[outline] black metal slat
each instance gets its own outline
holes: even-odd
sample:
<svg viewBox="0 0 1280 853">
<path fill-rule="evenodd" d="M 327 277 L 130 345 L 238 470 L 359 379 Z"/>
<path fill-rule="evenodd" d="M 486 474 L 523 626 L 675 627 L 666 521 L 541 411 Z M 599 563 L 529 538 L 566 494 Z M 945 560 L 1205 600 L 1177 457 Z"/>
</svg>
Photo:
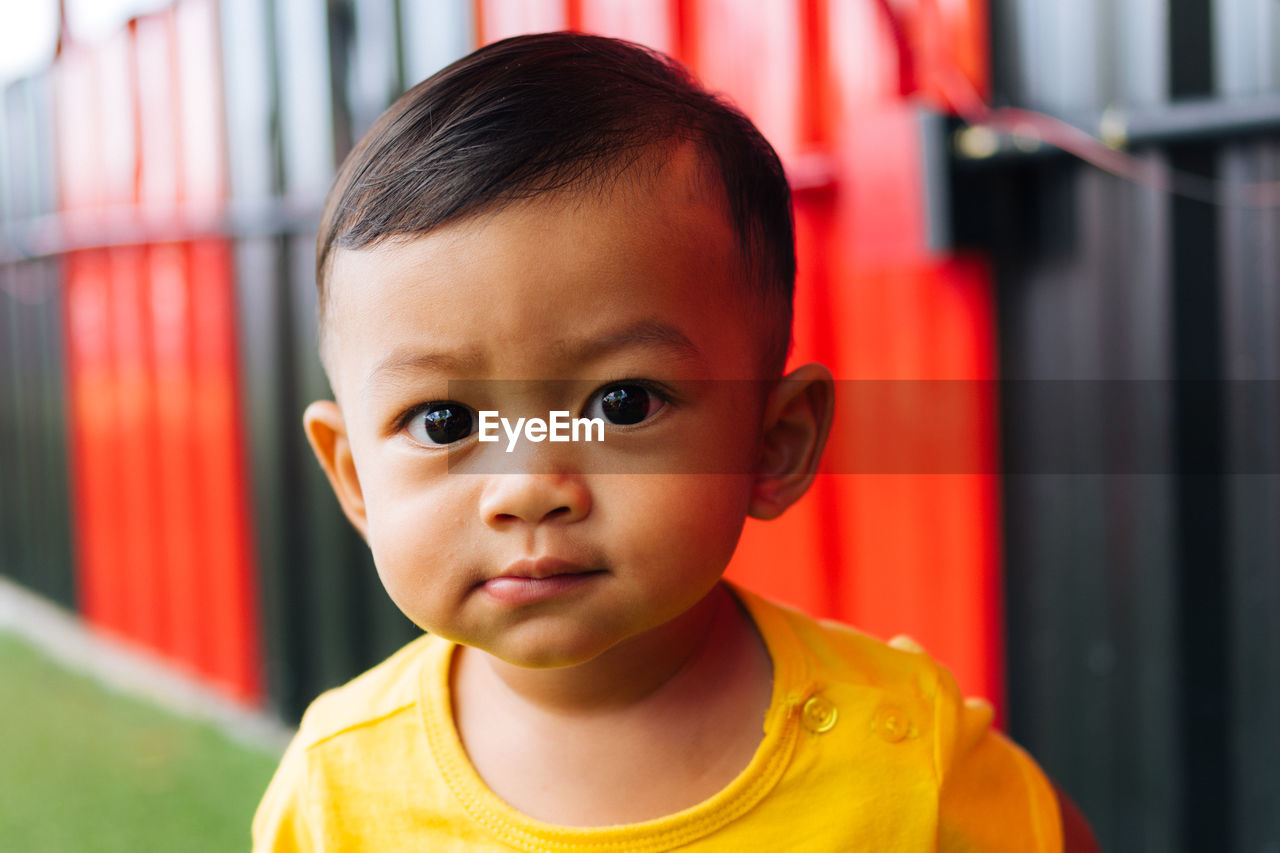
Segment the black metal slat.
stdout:
<svg viewBox="0 0 1280 853">
<path fill-rule="evenodd" d="M 1234 849 L 1234 826 L 1230 816 L 1233 782 L 1228 746 L 1230 649 L 1227 644 L 1227 588 L 1223 467 L 1222 379 L 1217 208 L 1182 197 L 1172 199 L 1172 283 L 1175 375 L 1184 380 L 1178 383 L 1174 406 L 1179 464 L 1176 542 L 1179 614 L 1177 651 L 1181 662 L 1181 746 L 1185 764 L 1183 800 L 1194 807 L 1184 809 L 1180 818 L 1188 849 Z M 1170 0 L 1168 23 L 1170 49 L 1169 90 L 1173 99 L 1213 96 L 1215 89 L 1212 5 L 1204 0 Z M 1170 148 L 1170 167 L 1212 179 L 1217 177 L 1216 151 L 1211 146 L 1189 145 Z"/>
<path fill-rule="evenodd" d="M 31 263 L 35 285 L 43 294 L 40 310 L 33 324 L 37 337 L 38 368 L 41 453 L 40 475 L 43 481 L 39 511 L 40 524 L 38 561 L 46 573 L 45 594 L 70 609 L 75 609 L 78 601 L 74 575 L 75 563 L 69 456 L 68 417 L 64 338 L 62 277 L 60 261 L 45 260 Z"/>
<path fill-rule="evenodd" d="M 272 707 L 285 719 L 297 719 L 308 700 L 306 637 L 301 628 L 303 614 L 293 603 L 303 561 L 295 525 L 291 525 L 294 452 L 287 442 L 283 416 L 292 394 L 289 332 L 284 255 L 285 236 L 244 237 L 237 242 L 235 266 L 241 395 L 247 435 L 254 535 L 267 696 Z M 275 4 L 232 0 L 220 4 L 224 47 L 235 53 L 223 59 L 232 202 L 259 202 L 279 197 L 283 189 L 283 156 L 279 131 L 281 90 L 275 44 Z"/>
<path fill-rule="evenodd" d="M 1114 800 L 1105 766 L 1106 750 L 1083 752 L 1077 748 L 1082 730 L 1088 732 L 1107 707 L 1087 669 L 1085 650 L 1097 633 L 1099 611 L 1080 619 L 1079 605 L 1100 562 L 1097 520 L 1088 514 L 1100 507 L 1097 478 L 1034 471 L 1006 479 L 1007 591 L 1009 636 L 1021 640 L 1010 645 L 1010 728 L 1084 810 L 1101 836 L 1111 836 L 1109 803 Z M 1033 172 L 1037 253 L 999 261 L 1002 282 L 1000 313 L 1002 376 L 1029 380 L 1007 385 L 1001 426 L 1008 441 L 1042 459 L 1041 442 L 1055 440 L 1064 460 L 1072 454 L 1089 416 L 1069 395 L 1064 409 L 1056 405 L 1049 380 L 1073 380 L 1080 376 L 1073 342 L 1089 328 L 1088 304 L 1082 300 L 1077 284 L 1080 244 L 1089 238 L 1078 222 L 1063 221 L 1081 208 L 1083 188 L 1069 174 Z M 1010 86 L 1023 98 L 1052 97 L 1034 90 L 1033 81 L 1020 74 Z M 1018 5 L 1023 32 L 1031 32 L 1045 10 Z M 1011 470 L 1028 470 L 1018 459 L 1009 459 Z"/>
<path fill-rule="evenodd" d="M 283 444 L 284 429 L 281 423 L 281 400 L 291 397 L 280 381 L 288 362 L 282 355 L 285 334 L 278 288 L 271 285 L 279 270 L 280 240 L 261 238 L 240 241 L 236 248 L 237 295 L 242 395 L 246 420 L 253 506 L 253 524 L 259 585 L 261 624 L 267 691 L 270 702 L 283 716 L 295 718 L 304 701 L 298 662 L 305 650 L 296 623 L 301 616 L 289 603 L 288 588 L 296 573 L 297 552 L 288 522 L 290 509 L 288 483 L 292 481 L 290 449 Z"/>
<path fill-rule="evenodd" d="M 31 263 L 35 286 L 40 295 L 40 312 L 35 324 L 39 332 L 39 351 L 42 424 L 40 430 L 44 448 L 41 472 L 45 485 L 43 490 L 41 560 L 49 579 L 44 590 L 52 599 L 73 610 L 76 606 L 74 518 L 72 508 L 68 396 L 66 362 L 63 260 L 59 257 Z M 31 112 L 29 142 L 32 149 L 27 168 L 31 183 L 30 200 L 32 213 L 49 214 L 58 206 L 51 71 L 27 78 Z"/>
<path fill-rule="evenodd" d="M 17 452 L 13 460 L 12 482 L 21 498 L 14 507 L 18 543 L 17 556 L 21 580 L 33 589 L 45 592 L 47 567 L 39 565 L 39 527 L 38 508 L 43 501 L 45 484 L 39 470 L 43 446 L 40 429 L 43 414 L 39 405 L 40 363 L 39 352 L 33 340 L 33 320 L 38 321 L 37 306 L 32 304 L 34 285 L 30 265 L 24 264 L 13 268 L 11 280 L 16 287 L 17 296 L 11 306 L 13 321 L 10 330 L 13 336 L 11 350 L 15 366 L 12 384 L 17 418 Z"/>
<path fill-rule="evenodd" d="M 1275 476 L 1280 460 L 1280 277 L 1280 209 L 1223 209 L 1220 224 L 1222 361 L 1228 391 L 1223 413 L 1232 475 L 1225 482 L 1228 640 L 1230 650 L 1228 746 L 1233 785 L 1229 816 L 1241 851 L 1280 849 L 1280 775 L 1280 624 L 1280 524 L 1280 477 Z M 1217 9 L 1217 87 L 1222 98 L 1233 99 L 1280 91 L 1280 66 L 1271 43 L 1255 36 L 1280 24 L 1280 9 L 1264 2 L 1244 2 Z M 1280 140 L 1224 146 L 1217 166 L 1223 180 L 1238 183 L 1280 180 Z"/>
<path fill-rule="evenodd" d="M 1229 531 L 1228 566 L 1230 581 L 1232 672 L 1232 756 L 1236 779 L 1233 816 L 1242 850 L 1280 849 L 1280 783 L 1275 770 L 1280 760 L 1280 624 L 1274 615 L 1280 611 L 1280 547 L 1280 477 L 1244 474 L 1228 480 Z M 1227 410 L 1230 452 L 1236 460 L 1259 447 L 1260 461 L 1274 471 L 1280 456 L 1280 342 L 1280 224 L 1280 210 L 1224 210 L 1222 229 L 1224 361 L 1228 377 L 1265 379 L 1256 395 L 1234 395 Z M 1271 41 L 1255 38 L 1280 24 L 1280 9 L 1262 1 L 1220 9 L 1219 44 L 1247 44 L 1253 49 L 1219 50 L 1219 88 L 1225 97 L 1280 92 L 1280 66 Z M 1274 138 L 1268 143 L 1226 148 L 1219 165 L 1224 179 L 1236 181 L 1280 181 L 1280 142 Z"/>
<path fill-rule="evenodd" d="M 299 425 L 303 408 L 311 400 L 331 396 L 316 354 L 314 258 L 314 234 L 288 237 L 285 255 L 288 276 L 281 283 L 288 291 L 288 321 L 291 327 L 292 372 L 299 397 L 292 399 L 283 424 L 297 458 L 294 500 L 300 512 L 291 522 L 305 538 L 305 561 L 296 591 L 305 624 L 311 681 L 308 687 L 314 693 L 340 683 L 358 670 L 356 649 L 360 632 L 350 611 L 352 566 L 348 563 L 350 527 L 342 516 L 326 480 L 306 448 Z M 284 192 L 316 198 L 323 193 L 333 166 L 332 101 L 328 23 L 322 12 L 318 21 L 306 18 L 318 12 L 282 4 L 278 10 L 280 26 L 277 33 L 284 87 L 292 99 L 281 106 L 308 105 L 310 110 L 282 109 L 281 131 L 285 154 Z M 300 31 L 320 36 L 319 42 L 297 38 Z M 303 119 L 318 122 L 303 126 Z"/>
<path fill-rule="evenodd" d="M 1185 763 L 1183 800 L 1196 806 L 1182 812 L 1183 827 L 1189 849 L 1232 849 L 1229 811 L 1232 779 L 1227 752 L 1229 650 L 1226 644 L 1226 601 L 1224 485 L 1222 474 L 1222 387 L 1220 377 L 1217 286 L 1216 212 L 1205 203 L 1175 198 L 1172 213 L 1172 283 L 1175 299 L 1174 328 L 1177 383 L 1174 405 L 1178 464 L 1175 545 L 1179 613 L 1177 653 L 1181 664 L 1182 753 Z M 1208 175 L 1215 174 L 1208 153 L 1187 151 L 1170 157 L 1173 167 Z"/>
<path fill-rule="evenodd" d="M 284 426 L 293 446 L 290 452 L 298 454 L 297 479 L 292 482 L 299 514 L 293 521 L 305 538 L 304 564 L 297 588 L 298 602 L 304 612 L 313 680 L 310 688 L 315 692 L 339 684 L 358 671 L 360 628 L 351 609 L 354 567 L 350 563 L 349 537 L 353 535 L 321 470 L 307 448 L 300 427 L 303 407 L 311 400 L 332 397 L 316 358 L 315 313 L 315 286 L 311 272 L 314 249 L 314 237 L 291 238 L 289 249 L 290 321 L 293 327 L 293 361 L 300 397 L 294 400 Z"/>
<path fill-rule="evenodd" d="M 23 497 L 16 487 L 16 457 L 20 451 L 16 378 L 21 367 L 16 358 L 16 301 L 11 294 L 16 277 L 11 266 L 0 268 L 0 385 L 0 482 L 11 485 L 0 489 L 0 573 L 20 580 L 22 569 L 19 557 L 19 537 L 17 505 Z"/>
<path fill-rule="evenodd" d="M 75 605 L 68 472 L 64 373 L 62 359 L 62 313 L 56 261 L 12 263 L 3 269 L 6 335 L 3 419 L 6 449 L 2 468 L 8 499 L 3 509 L 7 527 L 3 570 L 68 608 Z M 6 196 L 4 214 L 14 220 L 47 214 L 55 205 L 53 174 L 49 79 L 47 74 L 32 76 L 10 85 L 4 93 L 3 143 Z"/>
<path fill-rule="evenodd" d="M 0 328 L 3 332 L 3 344 L 0 349 L 3 366 L 0 370 L 0 476 L 6 485 L 0 499 L 0 571 L 22 582 L 29 582 L 26 549 L 26 533 L 23 528 L 23 506 L 27 501 L 21 472 L 26 440 L 22 391 L 25 364 L 22 358 L 20 328 L 23 312 L 17 296 L 22 284 L 20 271 L 13 266 L 6 266 L 0 273 Z M 28 118 L 21 89 L 16 85 L 5 90 L 0 118 L 0 166 L 4 173 L 0 185 L 0 215 L 6 218 L 19 216 L 23 212 L 26 181 L 20 166 L 23 152 L 21 134 Z"/>
<path fill-rule="evenodd" d="M 11 350 L 13 338 L 13 304 L 14 274 L 11 266 L 0 266 L 0 484 L 13 482 L 17 444 L 17 414 L 14 383 L 17 364 Z M 15 216 L 13 187 L 17 170 L 10 137 L 13 133 L 14 119 L 11 94 L 6 92 L 0 102 L 0 226 Z M 18 499 L 16 488 L 0 488 L 0 575 L 14 575 L 17 565 L 15 547 L 17 532 L 15 528 L 16 516 L 14 504 Z"/>
<path fill-rule="evenodd" d="M 1115 712 L 1110 722 L 1109 743 L 1118 756 L 1116 786 L 1125 800 L 1111 850 L 1178 850 L 1179 831 L 1171 822 L 1181 795 L 1181 770 L 1177 747 L 1177 661 L 1169 652 L 1175 641 L 1175 587 L 1172 575 L 1175 482 L 1171 474 L 1111 476 L 1108 599 L 1116 638 Z M 1167 199 L 1154 190 L 1118 184 L 1119 215 L 1111 234 L 1116 246 L 1107 301 L 1117 303 L 1102 337 L 1112 346 L 1110 361 L 1122 372 L 1140 381 L 1139 399 L 1111 401 L 1133 426 L 1122 451 L 1154 460 L 1153 470 L 1172 471 L 1173 437 L 1170 425 L 1173 387 L 1169 381 L 1168 342 L 1170 229 Z"/>
<path fill-rule="evenodd" d="M 1008 171 L 988 170 L 978 192 L 995 193 L 996 215 L 997 305 L 1001 370 L 1006 382 L 1001 418 L 1006 470 L 1029 472 L 1005 477 L 1005 562 L 1011 731 L 1080 805 L 1107 850 L 1183 850 L 1174 817 L 1179 796 L 1177 664 L 1169 653 L 1174 640 L 1174 591 L 1170 563 L 1173 533 L 1173 476 L 1119 474 L 1132 454 L 1159 464 L 1170 453 L 1168 328 L 1168 200 L 1069 160 L 1044 158 Z M 1053 17 L 1074 14 L 1063 4 L 1048 6 L 1035 0 L 1006 0 L 992 6 L 996 100 L 1060 113 L 1099 112 L 1112 102 L 1153 109 L 1149 82 L 1161 62 L 1150 44 L 1132 51 L 1129 41 L 1149 37 L 1138 18 L 1092 3 L 1069 28 Z M 1098 72 L 1092 83 L 1062 78 L 1086 65 Z M 1048 45 L 1079 58 L 1070 68 L 1053 61 Z M 1127 52 L 1120 59 L 1110 53 L 1118 44 Z"/>
</svg>

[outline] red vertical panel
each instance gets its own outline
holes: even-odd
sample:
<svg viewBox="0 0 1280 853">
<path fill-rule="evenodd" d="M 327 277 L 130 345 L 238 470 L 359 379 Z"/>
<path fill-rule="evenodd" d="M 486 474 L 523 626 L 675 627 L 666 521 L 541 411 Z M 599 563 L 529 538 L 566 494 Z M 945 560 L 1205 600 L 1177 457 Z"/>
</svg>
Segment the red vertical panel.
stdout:
<svg viewBox="0 0 1280 853">
<path fill-rule="evenodd" d="M 119 476 L 112 485 L 118 516 L 111 543 L 119 573 L 110 579 L 123 588 L 123 622 L 113 627 L 126 636 L 153 648 L 164 648 L 160 615 L 164 582 L 158 533 L 163 527 L 162 509 L 156 488 L 158 473 L 154 450 L 157 439 L 149 303 L 145 290 L 145 250 L 134 245 L 108 248 L 109 328 L 113 356 L 112 377 L 116 398 L 116 423 L 109 428 L 111 452 L 116 456 Z M 94 54 L 103 119 L 98 140 L 103 150 L 102 174 L 108 211 L 106 221 L 115 221 L 139 202 L 137 174 L 139 163 L 134 29 L 130 26 L 96 47 Z"/>
<path fill-rule="evenodd" d="M 197 242 L 191 248 L 189 274 L 192 285 L 195 362 L 194 388 L 195 408 L 192 426 L 199 449 L 197 479 L 203 486 L 201 501 L 206 531 L 202 556 L 207 570 L 198 601 L 209 655 L 205 664 L 210 677 L 240 694 L 253 695 L 258 691 L 256 626 L 247 562 L 249 550 L 243 488 L 239 475 L 243 468 L 243 454 L 238 436 L 238 410 L 234 374 L 236 352 L 232 335 L 234 311 L 229 284 L 231 273 L 230 254 L 224 242 L 210 240 Z"/>
<path fill-rule="evenodd" d="M 893 4 L 901 21 L 912 50 L 916 86 L 919 93 L 934 102 L 962 110 L 965 99 L 986 93 L 988 80 L 987 59 L 989 55 L 986 0 L 922 0 L 911 5 Z"/>
<path fill-rule="evenodd" d="M 563 0 L 565 9 L 564 15 L 565 27 L 567 29 L 577 31 L 583 31 L 583 0 Z"/>
<path fill-rule="evenodd" d="M 691 68 L 698 66 L 698 0 L 668 0 L 668 10 L 672 18 L 673 54 Z"/>
<path fill-rule="evenodd" d="M 972 637 L 975 644 L 964 651 L 960 676 L 1002 708 L 1004 697 L 1003 651 L 1004 647 L 1000 541 L 999 460 L 996 387 L 995 322 L 990 269 L 975 257 L 952 257 L 939 268 L 935 298 L 943 320 L 933 338 L 938 364 L 964 365 L 964 377 L 976 380 L 966 385 L 965 412 L 971 431 L 964 434 L 976 475 L 939 477 L 938 487 L 945 490 L 947 514 L 939 540 L 948 554 L 967 555 L 969 586 L 965 598 L 972 608 L 968 614 L 954 613 L 964 621 L 950 625 L 950 637 Z"/>
<path fill-rule="evenodd" d="M 156 491 L 165 510 L 164 524 L 155 531 L 162 548 L 165 579 L 163 598 L 158 604 L 167 632 L 160 649 L 194 670 L 200 671 L 201 647 L 197 630 L 199 613 L 192 584 L 201 574 L 199 532 L 202 516 L 195 467 L 198 449 L 192 440 L 190 297 L 185 272 L 187 251 L 182 244 L 159 244 L 148 248 L 149 263 L 143 278 L 152 309 L 149 332 L 155 357 L 153 379 L 157 405 L 157 432 L 154 453 L 157 463 Z M 175 87 L 172 13 L 144 17 L 136 23 L 140 144 L 140 201 L 149 210 L 180 210 L 179 141 L 175 120 L 180 105 Z"/>
<path fill-rule="evenodd" d="M 231 250 L 226 241 L 207 239 L 186 245 L 191 365 L 189 374 L 192 419 L 188 427 L 197 448 L 194 485 L 187 499 L 200 508 L 201 534 L 188 545 L 201 566 L 183 592 L 183 605 L 200 621 L 200 667 L 213 681 L 240 698 L 256 698 L 261 694 L 260 650 L 251 564 L 244 449 L 237 389 L 237 351 Z M 176 26 L 182 166 L 180 186 L 184 205 L 195 217 L 214 212 L 224 204 L 227 183 L 218 80 L 217 15 L 212 0 L 189 0 L 176 9 Z"/>
<path fill-rule="evenodd" d="M 961 263 L 943 262 L 883 270 L 862 270 L 845 278 L 853 285 L 841 292 L 837 315 L 894 317 L 888 327 L 897 339 L 892 342 L 871 335 L 872 322 L 853 324 L 874 341 L 863 345 L 856 332 L 843 339 L 855 344 L 836 363 L 862 365 L 854 374 L 864 381 L 847 387 L 838 411 L 829 466 L 834 470 L 858 470 L 863 451 L 879 437 L 877 422 L 854 416 L 858 400 L 876 379 L 894 380 L 888 387 L 911 405 L 925 407 L 912 416 L 946 441 L 938 474 L 872 473 L 837 476 L 842 504 L 850 509 L 844 533 L 849 560 L 838 585 L 842 616 L 878 636 L 908 632 L 952 667 L 967 690 L 999 698 L 999 607 L 995 545 L 998 528 L 994 475 L 946 471 L 992 471 L 994 429 L 989 382 L 935 384 L 921 380 L 990 377 L 991 365 L 974 358 L 989 315 L 977 306 L 947 304 L 965 291 L 986 294 L 986 279 Z M 939 342 L 961 333 L 969 339 L 968 353 L 938 349 Z"/>
<path fill-rule="evenodd" d="M 186 276 L 186 248 L 179 244 L 153 245 L 149 251 L 148 285 L 152 308 L 152 332 L 156 362 L 155 381 L 159 424 L 155 452 L 160 472 L 157 489 L 165 508 L 165 526 L 156 532 L 162 544 L 166 577 L 165 598 L 162 604 L 168 639 L 164 649 L 199 672 L 205 651 L 198 629 L 200 615 L 198 585 L 204 565 L 200 557 L 201 529 L 204 516 L 197 472 L 199 449 L 194 439 L 195 411 L 190 377 L 192 365 L 190 296 Z"/>
<path fill-rule="evenodd" d="M 122 518 L 113 543 L 123 575 L 115 579 L 124 586 L 126 598 L 124 633 L 152 648 L 163 649 L 159 616 L 165 579 L 161 572 L 159 537 L 163 524 L 157 490 L 158 474 L 154 450 L 157 442 L 152 359 L 148 334 L 150 322 L 143 281 L 145 252 L 140 246 L 110 248 L 111 309 L 110 324 L 114 345 L 114 380 L 117 396 L 117 418 L 114 443 L 121 475 L 115 486 Z"/>
<path fill-rule="evenodd" d="M 830 44 L 827 34 L 829 12 L 827 0 L 800 0 L 798 12 L 800 33 L 800 91 L 796 94 L 800 105 L 799 132 L 802 146 L 806 149 L 815 149 L 825 154 L 829 152 L 835 118 L 835 103 L 831 89 L 830 60 Z"/>
<path fill-rule="evenodd" d="M 918 403 L 944 407 L 955 422 L 948 458 L 968 460 L 968 470 L 993 471 L 995 425 L 990 380 L 995 377 L 989 277 L 977 262 L 933 255 L 926 248 L 923 179 L 915 106 L 902 101 L 902 68 L 914 69 L 912 85 L 928 95 L 956 88 L 955 74 L 970 75 L 978 87 L 985 86 L 984 70 L 976 65 L 986 47 L 975 42 L 983 29 L 979 3 L 948 3 L 944 14 L 929 0 L 908 6 L 917 13 L 894 24 L 883 11 L 907 6 L 832 0 L 832 62 L 840 97 L 838 238 L 830 249 L 841 270 L 835 313 L 849 333 L 840 337 L 839 374 L 869 381 L 971 380 L 943 403 L 923 386 L 902 386 Z M 997 538 L 999 528 L 994 475 L 982 473 L 896 474 L 841 476 L 842 505 L 851 508 L 846 536 L 851 558 L 838 586 L 842 612 L 852 621 L 876 634 L 911 633 L 953 669 L 965 690 L 999 699 L 1002 692 Z M 867 425 L 845 422 L 837 427 L 847 448 L 866 437 Z M 902 47 L 911 53 L 903 63 Z"/>
</svg>

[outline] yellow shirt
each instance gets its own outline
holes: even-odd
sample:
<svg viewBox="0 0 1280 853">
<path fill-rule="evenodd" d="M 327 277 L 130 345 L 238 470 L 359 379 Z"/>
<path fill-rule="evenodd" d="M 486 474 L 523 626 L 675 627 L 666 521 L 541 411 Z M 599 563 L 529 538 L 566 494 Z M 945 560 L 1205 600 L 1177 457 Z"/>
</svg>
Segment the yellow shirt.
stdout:
<svg viewBox="0 0 1280 853">
<path fill-rule="evenodd" d="M 774 685 L 762 741 L 749 765 L 724 789 L 706 801 L 666 817 L 624 826 L 573 828 L 542 823 L 520 814 L 487 789 L 468 761 L 452 722 L 448 680 L 455 645 L 430 635 L 419 638 L 370 671 L 317 699 L 309 708 L 254 818 L 254 851 L 555 851 L 561 853 L 644 853 L 676 849 L 695 851 L 1049 851 L 1062 851 L 1060 815 L 1053 790 L 1035 762 L 991 727 L 989 705 L 963 701 L 950 674 L 908 642 L 887 645 L 840 624 L 819 621 L 736 589 L 757 624 L 774 662 Z"/>
</svg>

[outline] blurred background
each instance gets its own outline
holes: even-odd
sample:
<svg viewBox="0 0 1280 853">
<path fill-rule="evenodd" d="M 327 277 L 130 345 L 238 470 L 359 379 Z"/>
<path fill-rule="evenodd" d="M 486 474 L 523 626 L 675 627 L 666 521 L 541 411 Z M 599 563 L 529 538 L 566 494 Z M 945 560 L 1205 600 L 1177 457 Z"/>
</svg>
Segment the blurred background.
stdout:
<svg viewBox="0 0 1280 853">
<path fill-rule="evenodd" d="M 629 38 L 673 54 L 752 117 L 780 152 L 794 186 L 799 258 L 795 363 L 817 359 L 833 367 L 846 401 L 875 386 L 877 406 L 841 406 L 825 471 L 807 498 L 780 521 L 749 526 L 730 573 L 747 586 L 884 637 L 908 632 L 954 671 L 966 692 L 993 698 L 999 721 L 1079 803 L 1106 850 L 1280 852 L 1280 62 L 1280 5 L 1273 0 L 536 0 L 5 0 L 0 28 L 0 574 L 72 613 L 94 633 L 145 651 L 235 703 L 293 723 L 313 696 L 376 662 L 416 633 L 382 593 L 365 547 L 344 521 L 299 430 L 303 406 L 329 393 L 315 353 L 313 254 L 318 209 L 337 164 L 379 113 L 405 88 L 480 45 L 516 33 L 572 28 Z M 899 423 L 936 422 L 948 466 L 864 466 L 854 451 Z M 245 784 L 251 809 L 271 761 Z"/>
</svg>

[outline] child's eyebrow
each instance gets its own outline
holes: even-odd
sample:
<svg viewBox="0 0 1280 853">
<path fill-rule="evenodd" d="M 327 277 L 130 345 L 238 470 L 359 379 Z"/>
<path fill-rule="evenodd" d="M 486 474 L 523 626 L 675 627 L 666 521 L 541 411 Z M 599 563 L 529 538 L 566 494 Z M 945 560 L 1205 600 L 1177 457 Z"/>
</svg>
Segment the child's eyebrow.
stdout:
<svg viewBox="0 0 1280 853">
<path fill-rule="evenodd" d="M 680 360 L 703 364 L 702 352 L 678 327 L 655 319 L 646 319 L 584 339 L 564 339 L 553 342 L 553 346 L 567 362 L 588 363 L 598 360 L 618 351 L 635 347 L 659 349 Z M 459 376 L 471 372 L 485 360 L 479 349 L 467 349 L 456 352 L 402 348 L 393 351 L 370 370 L 363 384 L 368 389 L 390 375 L 428 371 Z"/>
<path fill-rule="evenodd" d="M 676 359 L 703 362 L 702 354 L 695 344 L 677 327 L 656 319 L 645 319 L 582 341 L 559 341 L 556 346 L 576 361 L 589 362 L 623 349 L 639 346 L 663 349 Z"/>
<path fill-rule="evenodd" d="M 364 382 L 366 388 L 376 384 L 378 380 L 388 375 L 426 371 L 455 374 L 459 374 L 481 361 L 480 352 L 468 350 L 457 353 L 401 348 L 393 351 L 370 370 Z"/>
</svg>

